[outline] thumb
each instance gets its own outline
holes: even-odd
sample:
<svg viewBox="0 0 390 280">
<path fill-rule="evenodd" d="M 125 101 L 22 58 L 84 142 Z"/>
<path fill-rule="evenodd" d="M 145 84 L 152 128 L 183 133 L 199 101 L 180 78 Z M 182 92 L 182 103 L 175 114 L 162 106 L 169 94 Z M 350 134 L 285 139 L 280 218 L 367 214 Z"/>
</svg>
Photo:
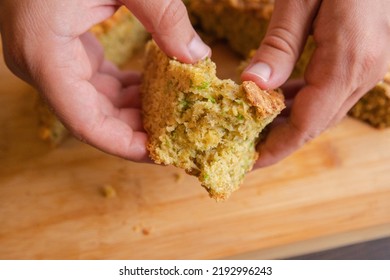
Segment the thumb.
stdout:
<svg viewBox="0 0 390 280">
<path fill-rule="evenodd" d="M 182 62 L 193 63 L 206 57 L 211 55 L 211 49 L 202 41 L 191 25 L 186 8 L 181 0 L 158 0 L 154 1 L 128 0 L 121 0 L 142 23 L 162 50 L 170 57 L 175 57 Z"/>
<path fill-rule="evenodd" d="M 304 44 L 309 33 L 312 23 L 320 4 L 319 0 L 314 1 L 276 0 L 272 17 L 265 37 L 250 64 L 245 70 L 241 77 L 244 80 L 252 80 L 262 88 L 275 88 L 280 86 L 287 80 L 291 73 L 295 64 L 303 50 Z"/>
</svg>

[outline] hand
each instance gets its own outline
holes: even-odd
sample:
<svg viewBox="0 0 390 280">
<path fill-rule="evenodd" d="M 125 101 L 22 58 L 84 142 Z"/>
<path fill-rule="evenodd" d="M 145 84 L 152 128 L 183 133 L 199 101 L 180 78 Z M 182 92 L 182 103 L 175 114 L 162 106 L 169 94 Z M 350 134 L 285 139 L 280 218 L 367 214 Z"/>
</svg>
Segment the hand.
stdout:
<svg viewBox="0 0 390 280">
<path fill-rule="evenodd" d="M 312 32 L 317 47 L 306 70 L 303 83 L 298 87 L 296 83 L 292 86 L 294 90 L 287 93 L 287 97 L 293 98 L 287 118 L 280 120 L 271 129 L 266 141 L 259 147 L 261 156 L 255 167 L 262 167 L 276 163 L 296 150 L 310 140 L 316 137 L 327 128 L 340 121 L 357 101 L 384 76 L 390 61 L 390 1 L 383 0 L 373 1 L 354 1 L 350 0 L 340 1 L 333 0 L 313 1 L 276 0 L 274 11 L 267 34 L 251 63 L 242 75 L 242 79 L 255 81 L 261 88 L 275 88 L 281 86 L 288 78 L 303 48 L 308 35 Z"/>
<path fill-rule="evenodd" d="M 127 5 L 146 27 L 163 50 L 170 56 L 174 56 L 184 62 L 194 62 L 209 55 L 211 50 L 200 40 L 190 24 L 185 7 L 181 0 L 172 0 L 144 1 L 128 0 L 121 2 L 113 0 L 86 0 L 82 1 L 38 0 L 34 1 L 24 0 L 1 0 L 0 5 L 0 23 L 5 61 L 10 69 L 21 78 L 35 86 L 43 95 L 59 118 L 76 137 L 108 153 L 136 161 L 147 160 L 146 142 L 147 136 L 142 127 L 139 94 L 139 75 L 131 72 L 121 72 L 115 66 L 104 60 L 102 48 L 93 36 L 87 33 L 92 26 L 111 16 L 121 4 Z"/>
</svg>

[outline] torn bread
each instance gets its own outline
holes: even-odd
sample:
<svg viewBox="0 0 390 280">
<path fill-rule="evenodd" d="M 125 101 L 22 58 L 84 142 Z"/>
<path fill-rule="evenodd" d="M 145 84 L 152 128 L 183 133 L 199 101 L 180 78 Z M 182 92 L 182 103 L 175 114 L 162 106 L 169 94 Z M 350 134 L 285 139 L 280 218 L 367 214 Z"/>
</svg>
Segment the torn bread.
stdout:
<svg viewBox="0 0 390 280">
<path fill-rule="evenodd" d="M 278 91 L 262 91 L 255 83 L 248 81 L 240 85 L 230 80 L 221 80 L 216 77 L 216 65 L 208 58 L 195 64 L 185 64 L 167 57 L 152 40 L 146 47 L 142 87 L 142 99 L 144 127 L 149 136 L 148 149 L 151 157 L 156 163 L 174 166 L 185 169 L 187 173 L 197 176 L 202 185 L 209 193 L 211 197 L 217 200 L 224 200 L 242 184 L 245 175 L 253 166 L 258 157 L 256 147 L 261 132 L 281 111 L 285 107 L 283 95 Z"/>
</svg>

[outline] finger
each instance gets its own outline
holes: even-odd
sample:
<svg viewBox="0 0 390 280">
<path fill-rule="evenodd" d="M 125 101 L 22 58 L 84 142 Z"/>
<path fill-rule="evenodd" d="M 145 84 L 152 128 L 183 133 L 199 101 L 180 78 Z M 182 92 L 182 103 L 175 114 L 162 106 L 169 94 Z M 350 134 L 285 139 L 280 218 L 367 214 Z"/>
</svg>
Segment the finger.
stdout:
<svg viewBox="0 0 390 280">
<path fill-rule="evenodd" d="M 107 98 L 114 107 L 118 108 L 131 107 L 136 108 L 140 108 L 141 104 L 140 95 L 140 86 L 137 84 L 124 87 L 118 79 L 110 75 L 100 73 L 96 73 L 90 80 L 90 82 L 95 88 L 98 92 L 102 94 Z"/>
<path fill-rule="evenodd" d="M 345 100 L 341 94 L 335 99 L 330 98 L 330 102 L 318 95 L 318 103 L 313 105 L 312 101 L 307 101 L 309 107 L 317 108 L 312 110 L 313 115 L 307 114 L 306 117 L 298 117 L 299 113 L 290 111 L 290 118 L 284 118 L 286 114 L 281 114 L 281 118 L 277 118 L 272 124 L 272 130 L 267 136 L 266 142 L 259 145 L 258 149 L 261 155 L 260 160 L 255 164 L 255 168 L 259 168 L 271 165 L 286 157 L 302 146 L 307 142 L 317 136 L 327 128 L 335 125 L 341 121 L 352 107 L 366 92 L 360 89 L 358 89 Z M 314 126 L 298 121 L 302 118 L 310 119 Z M 280 139 L 289 139 L 285 142 L 280 142 Z M 324 114 L 330 114 L 327 119 Z M 294 103 L 294 107 L 301 106 Z M 304 104 L 305 100 L 299 103 Z"/>
<path fill-rule="evenodd" d="M 290 116 L 293 103 L 293 99 L 285 99 L 284 104 L 285 102 L 285 109 L 283 109 L 281 113 L 277 116 L 280 117 L 278 116 L 286 117 Z"/>
<path fill-rule="evenodd" d="M 106 59 L 104 59 L 98 70 L 101 73 L 107 74 L 113 76 L 117 78 L 119 78 L 121 74 L 121 70 L 114 64 L 110 61 Z"/>
<path fill-rule="evenodd" d="M 91 67 L 91 72 L 93 73 L 98 72 L 102 73 L 107 74 L 116 78 L 125 86 L 132 85 L 130 84 L 140 83 L 141 77 L 139 73 L 134 71 L 122 71 L 115 65 L 111 62 L 104 58 L 104 50 L 102 46 L 96 38 L 89 32 L 81 35 L 80 39 L 83 45 L 86 50 Z"/>
<path fill-rule="evenodd" d="M 97 103 L 93 95 L 94 88 L 87 84 L 78 86 L 79 89 L 83 89 L 85 95 L 80 103 L 80 96 L 67 96 L 65 100 L 59 100 L 59 102 L 73 104 L 72 110 L 65 110 L 57 109 L 57 111 L 64 122 L 77 138 L 105 152 L 128 159 L 136 161 L 140 161 L 146 159 L 148 154 L 146 147 L 147 135 L 142 130 L 142 124 L 139 110 L 120 110 L 113 108 L 103 107 Z M 51 103 L 58 109 L 58 99 Z M 76 107 L 73 103 L 77 103 Z"/>
<path fill-rule="evenodd" d="M 118 77 L 124 87 L 138 85 L 142 84 L 141 83 L 141 73 L 129 70 L 127 71 L 121 71 Z"/>
<path fill-rule="evenodd" d="M 141 100 L 140 87 L 141 86 L 138 85 L 134 86 L 129 86 L 123 89 L 122 90 L 120 94 L 120 99 L 117 103 L 118 108 L 128 107 L 137 108 L 141 108 Z"/>
<path fill-rule="evenodd" d="M 79 38 L 83 44 L 91 66 L 91 72 L 94 73 L 90 81 L 95 87 L 97 91 L 103 94 L 112 102 L 115 107 L 131 106 L 136 92 L 138 87 L 134 88 L 130 87 L 130 85 L 136 85 L 140 83 L 140 74 L 132 71 L 121 71 L 112 63 L 104 59 L 103 50 L 96 38 L 89 33 L 85 33 Z M 130 88 L 125 91 L 121 90 L 125 87 Z M 138 106 L 139 102 L 136 100 L 135 104 Z"/>
<path fill-rule="evenodd" d="M 301 117 L 291 117 L 297 114 L 295 110 L 297 106 L 293 106 L 290 117 L 281 121 L 271 129 L 264 143 L 259 146 L 260 157 L 258 161 L 255 165 L 256 168 L 268 166 L 276 163 L 288 156 L 301 147 L 307 142 L 319 135 L 329 123 L 329 121 L 315 120 L 316 117 L 304 115 L 311 118 L 316 125 L 303 124 L 295 120 Z M 317 112 L 321 110 L 321 108 L 317 108 Z"/>
<path fill-rule="evenodd" d="M 99 149 L 110 154 L 134 161 L 140 161 L 144 162 L 149 160 L 148 153 L 146 149 L 147 141 L 147 135 L 145 132 L 135 131 L 132 130 L 123 122 L 118 121 L 117 119 L 110 116 L 106 116 L 100 125 L 95 127 L 94 131 L 89 131 L 83 135 L 88 136 L 84 140 L 89 144 L 94 146 Z"/>
<path fill-rule="evenodd" d="M 281 89 L 285 98 L 288 99 L 293 99 L 297 94 L 305 85 L 305 81 L 302 79 L 294 79 L 288 81 L 284 84 L 281 87 Z"/>
<path fill-rule="evenodd" d="M 116 117 L 121 120 L 128 125 L 133 129 L 133 131 L 145 132 L 145 131 L 142 124 L 141 110 L 140 109 L 130 108 L 122 108 L 124 109 L 120 109 L 118 114 Z"/>
<path fill-rule="evenodd" d="M 76 137 L 105 152 L 131 160 L 138 161 L 142 161 L 147 160 L 148 153 L 146 149 L 147 136 L 145 132 L 135 131 L 132 127 L 139 131 L 142 128 L 139 111 L 123 110 L 114 107 L 105 96 L 99 93 L 96 89 L 89 81 L 81 78 L 87 76 L 84 72 L 89 72 L 88 67 L 83 67 L 88 63 L 89 59 L 86 53 L 80 52 L 77 60 L 73 59 L 73 54 L 72 50 L 79 49 L 77 40 L 65 46 L 56 46 L 52 51 L 50 57 L 43 61 L 42 70 L 42 84 L 46 85 L 42 89 L 42 90 L 50 104 L 55 110 L 60 119 L 66 126 Z M 75 73 L 74 69 L 81 69 Z M 71 61 L 72 65 L 66 65 Z M 57 67 L 65 64 L 65 67 Z M 56 79 L 59 75 L 62 79 Z"/>
<path fill-rule="evenodd" d="M 326 51 L 320 48 L 313 53 L 313 59 L 310 63 L 306 77 L 308 83 L 298 92 L 293 102 L 289 118 L 272 128 L 265 141 L 260 147 L 260 159 L 256 164 L 256 168 L 270 165 L 275 163 L 286 157 L 317 136 L 330 126 L 335 124 L 343 118 L 349 109 L 367 90 L 367 85 L 357 88 L 354 87 L 359 76 L 359 70 L 353 74 L 349 71 L 351 68 L 356 69 L 357 65 L 347 67 L 349 58 L 345 54 L 348 50 L 332 49 L 333 53 L 329 53 L 331 48 L 326 47 Z M 321 65 L 321 67 L 316 67 L 316 65 Z"/>
<path fill-rule="evenodd" d="M 181 0 L 167 0 L 143 1 L 121 0 L 144 25 L 151 34 L 156 42 L 167 55 L 171 57 L 175 57 L 182 62 L 193 63 L 206 57 L 211 55 L 211 49 L 202 41 L 193 28 L 189 20 L 187 11 L 184 4 Z"/>
<path fill-rule="evenodd" d="M 252 80 L 262 88 L 274 88 L 278 87 L 286 81 L 290 75 L 294 66 L 302 51 L 309 32 L 310 27 L 321 1 L 298 1 L 290 0 L 286 1 L 278 0 L 275 3 L 274 11 L 265 37 L 250 64 L 245 70 L 241 76 L 243 80 Z"/>
<path fill-rule="evenodd" d="M 101 73 L 107 74 L 117 78 L 122 84 L 122 86 L 126 87 L 131 85 L 140 84 L 141 80 L 141 74 L 138 72 L 130 70 L 122 70 L 120 69 L 115 65 L 111 62 L 107 60 L 104 60 L 100 67 L 98 71 Z"/>
<path fill-rule="evenodd" d="M 132 130 L 129 124 L 113 116 L 98 114 L 93 121 L 89 123 L 95 126 L 89 127 L 80 127 L 77 133 L 81 139 L 97 148 L 114 155 L 126 158 L 127 159 L 137 161 L 143 161 L 149 157 L 146 148 L 147 140 L 147 136 L 145 132 Z M 121 119 L 125 119 L 132 115 L 123 113 L 121 115 Z"/>
<path fill-rule="evenodd" d="M 345 72 L 345 57 L 342 51 L 331 48 L 334 53 L 330 54 L 328 49 L 318 48 L 314 53 L 306 74 L 307 83 L 297 94 L 293 102 L 290 115 L 287 119 L 271 129 L 264 143 L 259 147 L 260 155 L 259 161 L 256 164 L 256 168 L 270 165 L 275 163 L 286 157 L 309 141 L 316 137 L 326 129 L 337 114 L 348 97 L 348 95 L 351 91 L 350 81 Z M 322 67 L 315 67 L 320 64 Z"/>
<path fill-rule="evenodd" d="M 284 102 L 286 107 L 282 111 L 278 117 L 288 117 L 291 113 L 291 111 L 294 99 L 298 93 L 305 85 L 305 84 L 304 80 L 300 79 L 295 79 L 297 80 L 290 80 L 281 86 L 282 91 L 285 98 Z"/>
<path fill-rule="evenodd" d="M 118 79 L 110 75 L 104 74 L 98 72 L 94 74 L 90 80 L 90 83 L 95 87 L 97 91 L 103 94 L 108 97 L 115 107 L 117 107 L 116 105 L 117 101 L 116 101 L 118 94 L 121 90 L 122 89 L 122 85 Z"/>
<path fill-rule="evenodd" d="M 147 156 L 146 145 L 147 137 L 146 133 L 137 132 L 142 130 L 142 124 L 139 110 L 120 110 L 103 106 L 98 104 L 93 105 L 97 100 L 91 96 L 95 93 L 88 94 L 88 89 L 93 92 L 95 88 L 89 88 L 88 83 L 85 86 L 85 95 L 80 103 L 80 97 L 68 96 L 66 102 L 73 104 L 78 101 L 77 106 L 73 106 L 72 110 L 61 111 L 60 115 L 73 133 L 80 139 L 97 148 L 108 153 L 128 159 L 136 161 L 144 160 Z M 87 95 L 91 95 L 90 99 Z M 83 89 L 83 86 L 78 87 Z"/>
<path fill-rule="evenodd" d="M 80 38 L 81 41 L 87 51 L 88 58 L 91 66 L 91 69 L 92 73 L 96 72 L 101 66 L 104 60 L 104 51 L 102 46 L 96 38 L 89 32 L 88 32 L 81 35 Z"/>
</svg>

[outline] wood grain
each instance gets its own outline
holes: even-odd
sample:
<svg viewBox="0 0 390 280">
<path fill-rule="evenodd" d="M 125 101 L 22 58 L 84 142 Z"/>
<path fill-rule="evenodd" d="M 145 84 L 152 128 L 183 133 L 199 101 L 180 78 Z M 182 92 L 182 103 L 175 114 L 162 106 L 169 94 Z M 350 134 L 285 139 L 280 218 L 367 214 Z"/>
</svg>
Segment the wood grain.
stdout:
<svg viewBox="0 0 390 280">
<path fill-rule="evenodd" d="M 279 255 L 262 255 L 263 258 L 274 257 L 283 257 L 283 248 L 291 248 L 295 243 L 304 247 L 309 240 L 327 239 L 329 247 L 341 235 L 345 243 L 363 232 L 373 232 L 366 237 L 387 235 L 390 222 L 390 130 L 376 130 L 354 120 L 347 118 L 296 153 L 277 165 L 250 173 L 241 188 L 227 202 L 217 203 L 210 199 L 195 179 L 175 168 L 133 163 L 107 155 L 71 138 L 57 149 L 52 149 L 38 139 L 37 132 L 37 118 L 34 106 L 35 95 L 31 88 L 10 74 L 1 61 L 0 66 L 0 202 L 0 259 L 206 259 L 225 258 L 251 252 L 268 252 L 274 248 L 281 248 Z M 236 59 L 224 59 L 223 50 L 218 50 L 222 76 L 234 75 Z M 109 183 L 118 193 L 114 198 L 108 198 L 102 195 L 102 188 Z"/>
</svg>

